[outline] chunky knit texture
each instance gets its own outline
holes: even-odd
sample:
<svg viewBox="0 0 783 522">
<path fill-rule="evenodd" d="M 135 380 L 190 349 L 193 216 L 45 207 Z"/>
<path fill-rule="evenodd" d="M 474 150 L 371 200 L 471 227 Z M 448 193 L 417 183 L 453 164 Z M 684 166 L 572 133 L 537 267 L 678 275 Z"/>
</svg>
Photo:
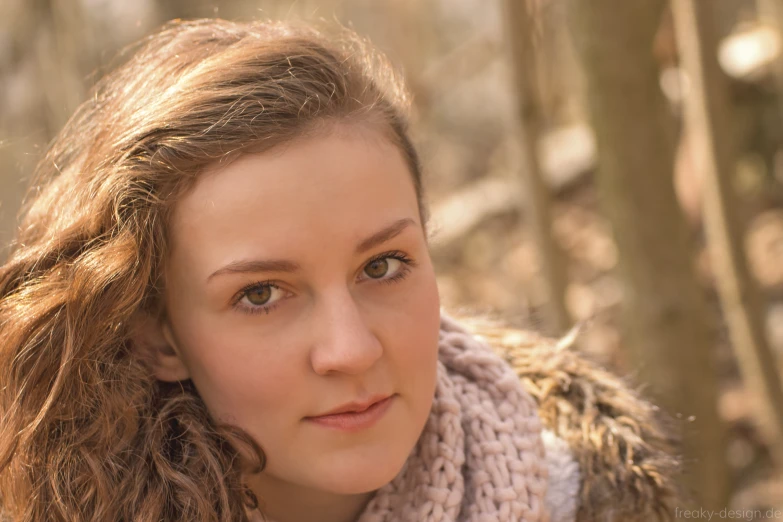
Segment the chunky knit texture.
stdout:
<svg viewBox="0 0 783 522">
<path fill-rule="evenodd" d="M 548 522 L 549 518 L 545 504 L 548 475 L 541 425 L 534 400 L 524 389 L 514 371 L 485 344 L 466 331 L 452 318 L 442 312 L 436 390 L 430 415 L 418 442 L 396 477 L 377 491 L 359 518 L 359 522 L 417 521 L 422 522 Z"/>
</svg>

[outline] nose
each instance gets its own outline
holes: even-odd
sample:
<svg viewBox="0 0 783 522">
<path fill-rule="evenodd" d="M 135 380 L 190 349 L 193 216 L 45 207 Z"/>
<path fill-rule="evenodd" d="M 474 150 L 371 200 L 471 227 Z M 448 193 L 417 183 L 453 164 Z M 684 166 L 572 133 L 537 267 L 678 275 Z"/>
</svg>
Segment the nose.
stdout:
<svg viewBox="0 0 783 522">
<path fill-rule="evenodd" d="M 367 371 L 382 356 L 383 347 L 366 319 L 365 315 L 346 288 L 341 291 L 333 292 L 328 300 L 323 300 L 313 332 L 313 341 L 310 357 L 312 367 L 317 374 L 324 375 L 337 372 L 357 375 Z"/>
</svg>

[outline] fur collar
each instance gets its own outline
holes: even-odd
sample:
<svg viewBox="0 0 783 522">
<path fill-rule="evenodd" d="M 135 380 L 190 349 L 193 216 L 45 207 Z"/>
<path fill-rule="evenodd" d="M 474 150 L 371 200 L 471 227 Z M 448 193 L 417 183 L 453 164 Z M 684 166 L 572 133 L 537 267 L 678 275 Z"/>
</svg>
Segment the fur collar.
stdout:
<svg viewBox="0 0 783 522">
<path fill-rule="evenodd" d="M 507 360 L 538 404 L 538 412 L 545 430 L 543 434 L 550 473 L 548 505 L 552 514 L 552 522 L 606 522 L 663 521 L 672 519 L 675 506 L 682 505 L 684 494 L 676 482 L 681 469 L 678 439 L 674 436 L 673 420 L 644 398 L 625 380 L 605 370 L 586 356 L 575 351 L 570 343 L 551 340 L 528 331 L 506 328 L 486 320 L 459 318 L 460 322 Z M 579 482 L 578 493 L 572 503 L 575 482 Z"/>
</svg>

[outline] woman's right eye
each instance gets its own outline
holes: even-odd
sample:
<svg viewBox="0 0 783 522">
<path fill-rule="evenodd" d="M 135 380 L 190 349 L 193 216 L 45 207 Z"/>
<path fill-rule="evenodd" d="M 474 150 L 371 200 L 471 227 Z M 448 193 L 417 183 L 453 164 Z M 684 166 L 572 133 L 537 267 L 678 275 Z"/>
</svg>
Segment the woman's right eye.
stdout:
<svg viewBox="0 0 783 522">
<path fill-rule="evenodd" d="M 235 301 L 235 306 L 244 312 L 251 313 L 263 312 L 268 313 L 277 306 L 277 303 L 281 300 L 281 296 L 273 300 L 273 296 L 284 292 L 279 286 L 269 282 L 258 282 L 248 286 L 239 292 L 239 298 Z"/>
</svg>

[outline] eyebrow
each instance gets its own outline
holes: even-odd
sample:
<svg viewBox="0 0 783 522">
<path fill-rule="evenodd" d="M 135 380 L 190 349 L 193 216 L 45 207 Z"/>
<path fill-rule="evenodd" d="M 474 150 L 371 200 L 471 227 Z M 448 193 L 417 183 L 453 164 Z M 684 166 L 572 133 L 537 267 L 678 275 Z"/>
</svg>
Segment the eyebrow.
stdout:
<svg viewBox="0 0 783 522">
<path fill-rule="evenodd" d="M 270 259 L 268 260 L 242 260 L 234 261 L 215 271 L 207 278 L 208 282 L 218 275 L 229 274 L 266 272 L 265 271 L 294 273 L 301 270 L 301 265 L 294 261 L 283 259 Z M 361 254 L 397 236 L 407 227 L 416 223 L 412 218 L 401 218 L 359 242 L 355 249 L 355 254 Z"/>
</svg>

